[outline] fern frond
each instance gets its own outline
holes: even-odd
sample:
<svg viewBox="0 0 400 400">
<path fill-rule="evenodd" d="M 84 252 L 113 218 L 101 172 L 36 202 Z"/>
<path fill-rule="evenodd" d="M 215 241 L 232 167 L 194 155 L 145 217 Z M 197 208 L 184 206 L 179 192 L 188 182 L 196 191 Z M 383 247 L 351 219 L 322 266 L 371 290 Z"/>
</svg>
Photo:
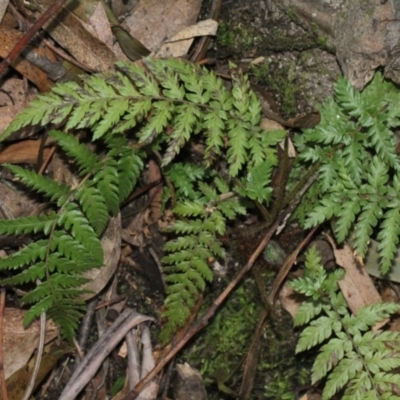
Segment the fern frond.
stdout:
<svg viewBox="0 0 400 400">
<path fill-rule="evenodd" d="M 118 174 L 118 162 L 113 158 L 108 158 L 104 163 L 102 168 L 96 175 L 93 180 L 97 188 L 101 194 L 104 200 L 108 210 L 115 216 L 119 209 L 119 190 L 120 182 Z"/>
<path fill-rule="evenodd" d="M 339 391 L 344 390 L 344 399 L 383 398 L 382 395 L 396 392 L 399 380 L 399 375 L 394 373 L 400 364 L 400 332 L 373 331 L 373 326 L 389 317 L 400 310 L 400 305 L 393 303 L 378 303 L 363 307 L 358 312 L 356 316 L 350 314 L 336 283 L 340 277 L 334 273 L 326 274 L 317 273 L 324 268 L 318 264 L 315 250 L 311 249 L 306 255 L 306 270 L 303 278 L 296 279 L 290 286 L 309 297 L 300 307 L 300 314 L 295 316 L 295 324 L 309 323 L 300 336 L 296 351 L 303 351 L 325 341 L 315 360 L 312 370 L 312 384 L 327 378 L 321 398 L 328 400 L 335 396 Z M 314 290 L 310 285 L 309 277 L 317 272 Z"/>
<path fill-rule="evenodd" d="M 392 261 L 395 257 L 398 247 L 400 232 L 400 203 L 396 198 L 390 205 L 391 208 L 385 213 L 383 222 L 380 226 L 380 231 L 378 235 L 378 240 L 379 242 L 378 247 L 379 255 L 381 259 L 381 270 L 383 274 L 387 273 L 392 265 Z"/>
<path fill-rule="evenodd" d="M 22 217 L 17 219 L 11 220 L 2 220 L 0 224 L 0 234 L 7 235 L 14 235 L 34 233 L 42 232 L 48 234 L 57 218 L 57 214 L 49 214 L 51 215 L 32 216 L 26 217 Z"/>
<path fill-rule="evenodd" d="M 36 261 L 37 260 L 44 260 L 46 256 L 47 250 L 49 244 L 48 240 L 44 239 L 31 243 L 19 251 L 4 258 L 0 259 L 0 269 L 14 269 L 19 268 L 25 265 Z"/>
<path fill-rule="evenodd" d="M 221 200 L 223 193 L 219 194 L 218 191 L 230 192 L 229 183 L 219 178 L 215 180 L 215 186 L 198 181 L 196 185 L 191 185 L 190 191 L 194 191 L 193 197 L 198 201 L 180 201 L 173 210 L 179 219 L 169 227 L 169 231 L 184 235 L 166 243 L 164 248 L 167 253 L 163 260 L 167 274 L 166 279 L 169 284 L 167 289 L 168 295 L 165 303 L 166 309 L 164 317 L 168 318 L 162 334 L 164 340 L 170 337 L 173 332 L 184 324 L 197 300 L 198 295 L 205 289 L 206 283 L 213 279 L 213 273 L 209 264 L 210 259 L 225 257 L 225 251 L 221 243 L 218 239 L 218 235 L 223 235 L 226 230 L 226 218 L 235 218 L 237 214 L 243 213 L 244 209 L 236 199 Z M 187 173 L 198 173 L 196 169 L 187 169 Z M 179 174 L 183 170 L 175 169 Z"/>
<path fill-rule="evenodd" d="M 397 138 L 393 131 L 394 126 L 399 126 L 399 112 L 392 102 L 400 97 L 398 91 L 390 82 L 384 82 L 379 72 L 363 92 L 358 92 L 343 78 L 338 81 L 335 88 L 335 101 L 331 99 L 321 109 L 321 124 L 314 129 L 305 130 L 303 137 L 298 137 L 295 141 L 300 150 L 299 162 L 304 166 L 319 163 L 319 178 L 313 191 L 317 197 L 310 203 L 308 195 L 296 213 L 306 216 L 304 226 L 309 227 L 336 219 L 334 223 L 336 239 L 341 242 L 346 239 L 350 231 L 354 232 L 356 250 L 362 257 L 367 253 L 370 240 L 378 237 L 380 242 L 379 250 L 382 273 L 388 271 L 396 253 L 398 225 L 397 215 L 392 208 L 399 200 L 398 192 L 395 188 L 400 164 L 400 159 L 396 151 Z M 387 220 L 387 215 L 393 215 L 394 221 Z"/>
<path fill-rule="evenodd" d="M 38 192 L 43 194 L 48 197 L 51 201 L 55 202 L 59 205 L 63 204 L 72 193 L 71 189 L 66 185 L 57 183 L 57 182 L 49 178 L 31 171 L 25 169 L 16 165 L 6 164 L 2 164 L 12 172 L 25 184 Z"/>
<path fill-rule="evenodd" d="M 199 166 L 193 164 L 187 163 L 174 163 L 169 165 L 165 172 L 168 176 L 172 184 L 175 188 L 177 196 L 189 199 L 190 200 L 197 200 L 198 193 L 195 189 L 196 181 L 206 180 L 206 170 Z"/>
<path fill-rule="evenodd" d="M 42 233 L 44 238 L 30 244 L 19 251 L 0 260 L 0 269 L 15 270 L 13 275 L 3 280 L 2 285 L 18 285 L 36 283 L 37 287 L 25 295 L 23 301 L 32 304 L 24 322 L 28 323 L 45 311 L 60 326 L 61 330 L 71 340 L 84 308 L 84 303 L 78 299 L 84 292 L 80 287 L 88 281 L 81 274 L 93 268 L 100 268 L 103 264 L 103 252 L 100 237 L 108 222 L 110 212 L 118 213 L 119 209 L 119 199 L 125 197 L 131 192 L 142 167 L 142 160 L 128 146 L 126 138 L 116 136 L 105 141 L 109 151 L 103 159 L 93 154 L 75 138 L 62 132 L 52 130 L 51 135 L 58 141 L 61 149 L 77 163 L 82 179 L 74 188 L 56 182 L 51 179 L 15 166 L 8 166 L 20 179 L 38 192 L 47 196 L 58 208 L 47 216 L 27 217 L 3 222 L 0 226 L 0 231 L 7 234 L 34 233 Z M 102 89 L 102 84 L 94 79 L 91 89 L 92 93 Z"/>
<path fill-rule="evenodd" d="M 100 157 L 88 149 L 84 144 L 80 143 L 78 139 L 72 135 L 60 131 L 52 130 L 48 134 L 57 140 L 57 144 L 71 157 L 73 158 L 78 165 L 81 176 L 83 176 L 89 173 L 94 171 L 97 166 L 101 163 Z"/>
<path fill-rule="evenodd" d="M 98 189 L 94 187 L 84 186 L 76 192 L 76 199 L 79 201 L 80 205 L 90 224 L 93 228 L 97 236 L 100 236 L 106 226 L 108 222 L 108 210 L 106 205 L 105 200 Z"/>
<path fill-rule="evenodd" d="M 24 324 L 25 326 L 29 325 L 32 321 L 40 316 L 42 312 L 46 312 L 47 316 L 53 320 L 60 328 L 60 333 L 67 338 L 72 338 L 78 326 L 79 322 L 85 311 L 86 306 L 83 301 L 67 299 L 63 298 L 63 293 L 59 292 L 60 299 L 55 302 L 53 296 L 49 296 L 36 303 L 29 309 L 24 318 Z"/>
</svg>

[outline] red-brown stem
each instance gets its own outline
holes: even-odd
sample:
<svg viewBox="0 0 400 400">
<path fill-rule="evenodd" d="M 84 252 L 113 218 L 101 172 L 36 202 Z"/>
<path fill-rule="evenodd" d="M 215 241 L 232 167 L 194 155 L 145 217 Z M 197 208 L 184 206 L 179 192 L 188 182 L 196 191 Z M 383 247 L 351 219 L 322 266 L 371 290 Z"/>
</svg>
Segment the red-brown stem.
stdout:
<svg viewBox="0 0 400 400">
<path fill-rule="evenodd" d="M 41 16 L 31 27 L 27 32 L 20 40 L 11 51 L 7 57 L 0 63 L 0 74 L 2 74 L 11 64 L 18 56 L 24 48 L 28 43 L 45 23 L 54 15 L 60 10 L 67 0 L 55 0 L 53 3 Z"/>
</svg>

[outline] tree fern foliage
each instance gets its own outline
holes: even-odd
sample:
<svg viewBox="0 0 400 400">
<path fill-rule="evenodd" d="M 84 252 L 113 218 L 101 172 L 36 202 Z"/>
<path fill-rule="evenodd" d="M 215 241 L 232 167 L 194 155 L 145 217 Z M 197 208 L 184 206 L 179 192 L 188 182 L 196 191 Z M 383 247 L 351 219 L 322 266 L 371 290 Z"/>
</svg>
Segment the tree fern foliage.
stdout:
<svg viewBox="0 0 400 400">
<path fill-rule="evenodd" d="M 312 384 L 324 379 L 323 400 L 331 399 L 338 393 L 343 393 L 342 399 L 399 399 L 400 377 L 398 370 L 400 363 L 400 333 L 392 331 L 372 330 L 375 324 L 384 320 L 400 310 L 400 305 L 393 303 L 378 303 L 363 307 L 356 315 L 351 315 L 348 309 L 344 298 L 339 290 L 337 282 L 343 275 L 343 270 L 337 270 L 329 275 L 321 265 L 321 261 L 317 250 L 313 248 L 307 253 L 304 276 L 291 282 L 291 286 L 298 292 L 306 296 L 307 300 L 302 303 L 294 319 L 295 326 L 307 325 L 301 333 L 295 352 L 305 351 L 318 345 L 322 345 L 314 362 L 312 370 Z"/>
<path fill-rule="evenodd" d="M 0 260 L 0 269 L 10 271 L 10 277 L 2 280 L 1 285 L 23 285 L 32 283 L 37 286 L 23 297 L 22 301 L 32 305 L 25 317 L 25 325 L 44 311 L 60 326 L 62 334 L 71 339 L 84 308 L 84 304 L 78 297 L 83 293 L 81 287 L 87 280 L 80 275 L 89 269 L 102 267 L 103 263 L 103 251 L 100 238 L 107 225 L 110 213 L 115 215 L 119 210 L 119 204 L 135 185 L 142 166 L 141 158 L 128 147 L 126 139 L 121 136 L 107 141 L 108 152 L 103 159 L 91 151 L 75 137 L 59 131 L 54 130 L 48 133 L 56 139 L 59 146 L 77 165 L 81 179 L 76 187 L 58 183 L 50 178 L 17 166 L 6 165 L 23 183 L 49 199 L 53 206 L 45 215 L 24 217 L 13 220 L 3 220 L 0 225 L 0 233 L 10 235 L 35 233 L 40 239 L 32 242 L 20 250 Z"/>
<path fill-rule="evenodd" d="M 360 256 L 365 256 L 370 238 L 374 236 L 379 242 L 379 251 L 382 272 L 386 273 L 390 268 L 399 243 L 400 225 L 400 159 L 396 151 L 397 140 L 396 131 L 400 124 L 399 91 L 394 85 L 383 80 L 382 74 L 377 73 L 371 83 L 361 92 L 356 91 L 344 78 L 340 78 L 335 87 L 335 98 L 328 101 L 321 108 L 321 122 L 316 128 L 306 130 L 295 138 L 299 156 L 298 171 L 303 175 L 304 168 L 317 167 L 319 175 L 318 181 L 310 191 L 298 211 L 298 215 L 306 227 L 311 227 L 326 221 L 332 221 L 337 241 L 342 242 L 352 234 L 355 246 Z"/>
<path fill-rule="evenodd" d="M 182 60 L 169 60 L 144 59 L 141 63 L 117 63 L 114 71 L 83 77 L 81 84 L 73 81 L 55 86 L 50 93 L 41 94 L 20 114 L 0 136 L 0 142 L 13 132 L 26 126 L 62 128 L 68 134 L 53 130 L 52 134 L 69 157 L 76 161 L 82 180 L 78 188 L 74 189 L 20 168 L 10 167 L 26 184 L 46 195 L 56 204 L 55 213 L 18 222 L 13 221 L 2 229 L 10 234 L 21 232 L 42 232 L 47 239 L 34 243 L 22 253 L 22 261 L 13 261 L 9 268 L 31 265 L 27 271 L 12 277 L 6 282 L 16 284 L 27 274 L 42 281 L 27 299 L 36 302 L 28 317 L 28 321 L 44 309 L 51 313 L 60 309 L 58 297 L 69 302 L 83 280 L 77 274 L 89 268 L 101 266 L 102 256 L 99 238 L 107 222 L 108 213 L 118 213 L 120 201 L 127 197 L 140 173 L 141 159 L 132 149 L 144 149 L 143 156 L 156 149 L 161 154 L 164 172 L 170 183 L 165 192 L 165 200 L 171 199 L 174 206 L 175 220 L 170 229 L 172 240 L 166 245 L 167 254 L 164 260 L 169 284 L 165 315 L 168 319 L 166 332 L 171 332 L 184 323 L 199 294 L 213 277 L 209 259 L 224 257 L 224 249 L 218 238 L 226 229 L 226 221 L 245 211 L 234 191 L 234 178 L 243 183 L 240 185 L 242 195 L 261 201 L 268 200 L 272 194 L 269 185 L 273 166 L 277 164 L 275 145 L 285 137 L 285 131 L 266 132 L 260 128 L 261 106 L 246 77 L 238 74 L 229 85 L 206 69 Z M 104 160 L 77 143 L 72 131 L 85 129 L 92 131 L 93 140 L 102 140 L 109 149 Z M 189 141 L 199 143 L 203 150 L 203 160 L 197 164 L 171 163 Z M 57 312 L 60 325 L 63 317 L 71 315 L 68 334 L 74 329 L 82 304 L 76 303 L 77 310 L 71 308 L 71 314 Z M 71 295 L 62 296 L 60 282 L 69 282 L 67 288 Z M 70 275 L 71 280 L 57 280 L 57 274 Z M 225 179 L 218 178 L 215 171 L 222 168 Z M 14 255 L 9 259 L 20 260 L 21 256 Z M 124 137 L 129 138 L 130 148 Z M 74 250 L 68 245 L 74 243 Z M 45 291 L 40 287 L 52 289 Z"/>
</svg>

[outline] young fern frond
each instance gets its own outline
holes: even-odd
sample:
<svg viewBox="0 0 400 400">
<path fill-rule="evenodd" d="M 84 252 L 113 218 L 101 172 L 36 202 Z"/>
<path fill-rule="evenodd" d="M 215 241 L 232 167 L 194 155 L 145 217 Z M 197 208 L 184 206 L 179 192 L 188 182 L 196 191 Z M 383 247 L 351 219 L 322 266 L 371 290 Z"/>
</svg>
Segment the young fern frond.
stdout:
<svg viewBox="0 0 400 400">
<path fill-rule="evenodd" d="M 317 249 L 313 248 L 307 253 L 304 277 L 291 281 L 291 286 L 297 291 L 308 297 L 301 305 L 294 319 L 295 326 L 307 325 L 301 333 L 296 350 L 297 353 L 310 349 L 318 345 L 322 345 L 321 349 L 316 358 L 312 370 L 312 384 L 327 378 L 322 395 L 322 400 L 328 400 L 344 389 L 343 399 L 386 398 L 391 398 L 395 399 L 399 389 L 400 375 L 394 371 L 400 367 L 400 333 L 372 329 L 375 324 L 384 320 L 400 310 L 400 305 L 393 303 L 378 303 L 363 307 L 356 315 L 351 315 L 348 309 L 344 298 L 339 290 L 337 282 L 343 274 L 341 270 L 334 273 L 328 274 L 320 264 L 320 258 Z"/>
</svg>

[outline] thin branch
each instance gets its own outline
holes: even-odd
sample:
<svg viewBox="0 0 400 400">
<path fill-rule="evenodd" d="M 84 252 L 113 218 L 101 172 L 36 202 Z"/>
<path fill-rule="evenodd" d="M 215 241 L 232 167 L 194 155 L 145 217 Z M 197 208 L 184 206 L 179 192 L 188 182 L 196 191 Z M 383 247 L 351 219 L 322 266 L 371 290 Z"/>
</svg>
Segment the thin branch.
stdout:
<svg viewBox="0 0 400 400">
<path fill-rule="evenodd" d="M 32 372 L 29 383 L 26 389 L 22 400 L 29 400 L 30 397 L 34 389 L 35 383 L 38 375 L 43 354 L 44 346 L 45 342 L 46 322 L 46 313 L 42 312 L 40 316 L 40 332 L 38 349 L 33 372 Z"/>
<path fill-rule="evenodd" d="M 34 36 L 45 23 L 54 15 L 60 10 L 67 0 L 55 0 L 52 4 L 41 16 L 31 27 L 23 37 L 19 41 L 14 47 L 9 54 L 0 64 L 0 76 L 11 64 L 20 54 L 25 47 Z"/>
</svg>

